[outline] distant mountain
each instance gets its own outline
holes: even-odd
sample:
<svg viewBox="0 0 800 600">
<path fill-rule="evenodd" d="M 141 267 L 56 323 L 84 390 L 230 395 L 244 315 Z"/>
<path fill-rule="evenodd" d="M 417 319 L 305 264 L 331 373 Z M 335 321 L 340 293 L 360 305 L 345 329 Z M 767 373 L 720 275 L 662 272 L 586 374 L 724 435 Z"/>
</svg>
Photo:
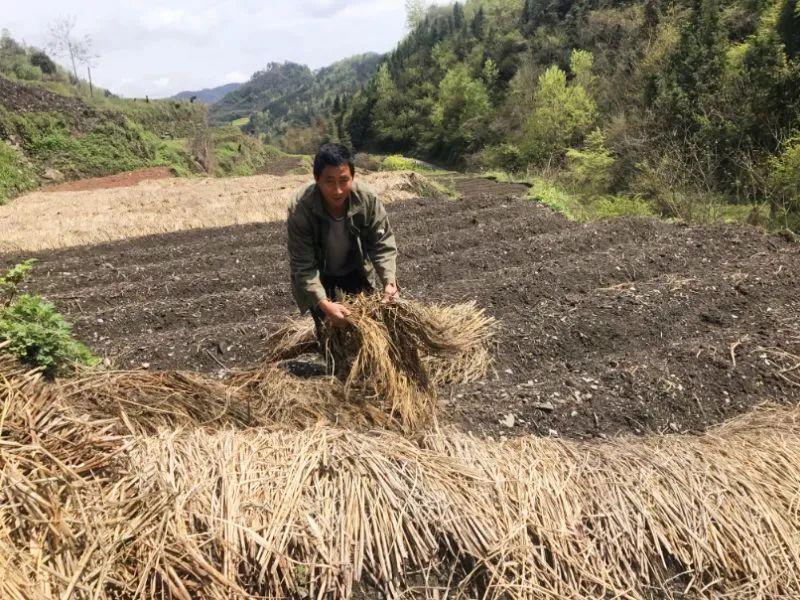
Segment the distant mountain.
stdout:
<svg viewBox="0 0 800 600">
<path fill-rule="evenodd" d="M 212 104 L 218 101 L 229 93 L 237 90 L 242 87 L 243 83 L 231 83 L 213 88 L 208 88 L 197 91 L 183 91 L 171 97 L 170 99 L 177 100 L 190 100 L 192 96 L 197 96 L 196 101 L 208 104 Z"/>
<path fill-rule="evenodd" d="M 266 117 L 273 126 L 303 126 L 312 124 L 315 120 L 328 114 L 337 97 L 352 94 L 374 75 L 384 55 L 369 53 L 348 58 L 313 72 L 306 66 L 291 62 L 281 63 L 270 63 L 264 70 L 256 72 L 249 81 L 212 106 L 210 113 L 212 119 L 217 122 L 228 122 L 254 114 L 260 114 Z"/>
</svg>

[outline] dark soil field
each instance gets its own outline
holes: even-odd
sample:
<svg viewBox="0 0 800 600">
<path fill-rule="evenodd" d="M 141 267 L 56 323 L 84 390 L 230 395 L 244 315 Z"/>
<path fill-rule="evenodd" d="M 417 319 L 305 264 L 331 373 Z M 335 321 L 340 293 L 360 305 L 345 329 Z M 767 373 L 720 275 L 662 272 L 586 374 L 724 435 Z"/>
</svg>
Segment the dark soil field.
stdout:
<svg viewBox="0 0 800 600">
<path fill-rule="evenodd" d="M 460 177 L 455 182 L 464 200 L 425 199 L 393 204 L 389 209 L 400 247 L 399 279 L 404 296 L 426 302 L 475 301 L 501 322 L 492 372 L 481 382 L 449 391 L 441 398 L 441 419 L 477 433 L 513 435 L 526 431 L 547 435 L 594 437 L 621 433 L 698 431 L 766 401 L 796 404 L 800 399 L 800 245 L 741 226 L 688 227 L 649 219 L 624 219 L 581 225 L 569 222 L 546 207 L 523 199 L 524 187 Z M 296 311 L 289 292 L 284 224 L 274 223 L 170 234 L 41 254 L 30 288 L 50 298 L 73 323 L 78 337 L 119 367 L 196 369 L 210 372 L 257 363 L 267 334 Z M 5 267 L 21 257 L 5 256 L 0 262 Z"/>
</svg>

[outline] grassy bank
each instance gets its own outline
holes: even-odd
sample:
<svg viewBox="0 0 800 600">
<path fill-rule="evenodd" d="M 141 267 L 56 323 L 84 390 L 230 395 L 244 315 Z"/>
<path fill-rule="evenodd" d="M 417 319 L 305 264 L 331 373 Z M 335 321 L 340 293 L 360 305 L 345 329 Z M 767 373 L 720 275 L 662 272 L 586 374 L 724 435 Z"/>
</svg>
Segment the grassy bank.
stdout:
<svg viewBox="0 0 800 600">
<path fill-rule="evenodd" d="M 235 175 L 253 175 L 265 162 L 284 156 L 281 152 L 231 126 L 216 128 L 207 126 L 207 106 L 185 102 L 129 100 L 95 95 L 80 98 L 81 102 L 75 103 L 76 91 L 61 81 L 47 86 L 53 109 L 41 110 L 14 110 L 14 101 L 0 104 L 0 203 L 44 184 L 102 176 L 156 166 L 168 166 L 177 176 L 210 175 L 221 177 Z M 24 98 L 33 94 L 29 86 L 16 84 L 15 90 Z M 72 95 L 55 95 L 62 91 L 71 91 Z"/>
<path fill-rule="evenodd" d="M 557 178 L 515 175 L 504 171 L 489 171 L 481 174 L 486 178 L 498 181 L 520 183 L 529 186 L 528 198 L 543 203 L 573 221 L 586 222 L 615 217 L 643 217 L 650 216 L 696 224 L 731 223 L 759 225 L 769 229 L 783 229 L 780 223 L 771 224 L 769 206 L 765 203 L 731 204 L 711 195 L 700 196 L 673 191 L 666 191 L 653 198 L 648 198 L 638 195 L 587 192 Z"/>
</svg>

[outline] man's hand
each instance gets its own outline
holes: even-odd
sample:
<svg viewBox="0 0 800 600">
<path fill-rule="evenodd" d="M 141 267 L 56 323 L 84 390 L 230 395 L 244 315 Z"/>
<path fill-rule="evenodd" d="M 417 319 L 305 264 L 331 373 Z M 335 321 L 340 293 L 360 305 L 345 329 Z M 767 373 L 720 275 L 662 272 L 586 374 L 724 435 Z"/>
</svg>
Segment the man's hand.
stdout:
<svg viewBox="0 0 800 600">
<path fill-rule="evenodd" d="M 387 304 L 399 298 L 399 291 L 397 287 L 396 283 L 390 283 L 385 286 L 382 301 L 382 303 Z"/>
<path fill-rule="evenodd" d="M 341 304 L 328 300 L 324 300 L 318 304 L 319 308 L 325 315 L 332 326 L 340 329 L 348 324 L 347 318 L 350 314 L 350 311 Z"/>
</svg>

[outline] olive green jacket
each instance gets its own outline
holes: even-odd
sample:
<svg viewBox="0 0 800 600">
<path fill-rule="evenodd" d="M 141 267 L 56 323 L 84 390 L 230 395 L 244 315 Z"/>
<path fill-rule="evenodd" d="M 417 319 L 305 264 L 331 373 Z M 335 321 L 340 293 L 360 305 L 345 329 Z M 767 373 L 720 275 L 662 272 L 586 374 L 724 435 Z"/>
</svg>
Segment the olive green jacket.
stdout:
<svg viewBox="0 0 800 600">
<path fill-rule="evenodd" d="M 326 250 L 324 244 L 328 237 L 329 218 L 324 207 L 322 195 L 314 182 L 298 190 L 290 201 L 287 220 L 288 236 L 288 247 L 293 295 L 302 313 L 327 298 L 320 277 L 325 268 Z M 351 235 L 363 273 L 372 286 L 379 289 L 388 284 L 396 282 L 396 266 L 397 248 L 394 234 L 388 220 L 385 209 L 375 193 L 369 186 L 355 181 L 350 195 L 346 214 L 348 230 Z"/>
</svg>

